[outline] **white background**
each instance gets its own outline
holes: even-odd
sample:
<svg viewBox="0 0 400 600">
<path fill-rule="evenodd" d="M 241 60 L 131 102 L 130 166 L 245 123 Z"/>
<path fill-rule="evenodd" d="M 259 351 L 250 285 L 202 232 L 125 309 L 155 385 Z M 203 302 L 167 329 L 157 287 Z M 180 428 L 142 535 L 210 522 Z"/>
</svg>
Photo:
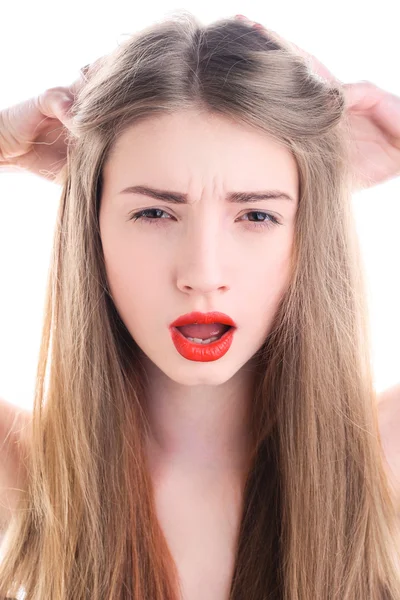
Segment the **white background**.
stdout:
<svg viewBox="0 0 400 600">
<path fill-rule="evenodd" d="M 69 85 L 79 74 L 79 69 L 115 47 L 123 37 L 167 16 L 170 12 L 183 8 L 191 11 L 205 24 L 222 17 L 231 17 L 240 12 L 272 29 L 315 55 L 343 82 L 369 80 L 400 97 L 399 37 L 396 1 L 386 0 L 375 3 L 354 2 L 318 3 L 310 0 L 269 2 L 215 2 L 208 6 L 203 2 L 169 3 L 145 3 L 144 9 L 139 3 L 115 1 L 107 3 L 84 1 L 63 3 L 26 1 L 3 5 L 1 11 L 0 57 L 0 110 L 51 87 Z M 0 177 L 0 396 L 17 405 L 31 410 L 43 315 L 45 286 L 60 189 L 57 185 L 27 173 L 2 173 Z M 354 195 L 353 204 L 366 272 L 371 316 L 375 386 L 378 392 L 400 381 L 400 177 L 374 188 Z"/>
</svg>

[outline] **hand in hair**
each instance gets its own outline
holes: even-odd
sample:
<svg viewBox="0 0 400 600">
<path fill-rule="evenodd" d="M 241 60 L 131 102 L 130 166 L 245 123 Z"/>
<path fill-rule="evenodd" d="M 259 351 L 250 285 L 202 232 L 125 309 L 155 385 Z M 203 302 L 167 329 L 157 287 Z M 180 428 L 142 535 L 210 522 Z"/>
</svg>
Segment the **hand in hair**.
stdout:
<svg viewBox="0 0 400 600">
<path fill-rule="evenodd" d="M 50 180 L 54 181 L 66 162 L 68 145 L 70 141 L 68 127 L 70 122 L 69 111 L 74 101 L 75 96 L 86 80 L 86 74 L 91 65 L 87 65 L 80 70 L 80 75 L 70 86 L 49 88 L 40 95 L 29 99 L 0 111 L 0 171 L 12 171 L 20 169 L 24 169 Z"/>
<path fill-rule="evenodd" d="M 348 135 L 350 161 L 352 166 L 353 182 L 353 191 L 370 188 L 378 184 L 383 183 L 400 175 L 400 97 L 382 89 L 370 81 L 362 81 L 354 83 L 344 83 L 332 74 L 315 56 L 282 37 L 277 33 L 249 20 L 241 15 L 236 15 L 236 18 L 247 20 L 256 28 L 268 35 L 293 52 L 305 58 L 312 72 L 327 83 L 342 88 L 345 96 L 346 106 L 346 114 L 349 126 Z"/>
</svg>

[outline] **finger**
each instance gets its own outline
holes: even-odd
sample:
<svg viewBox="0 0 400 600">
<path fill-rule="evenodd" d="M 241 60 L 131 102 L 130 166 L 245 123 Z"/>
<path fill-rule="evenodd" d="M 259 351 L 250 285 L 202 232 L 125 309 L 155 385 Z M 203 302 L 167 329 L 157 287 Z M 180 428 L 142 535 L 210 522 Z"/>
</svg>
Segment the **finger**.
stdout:
<svg viewBox="0 0 400 600">
<path fill-rule="evenodd" d="M 380 122 L 384 130 L 395 147 L 400 150 L 400 97 L 388 93 L 377 106 L 375 118 Z"/>
<path fill-rule="evenodd" d="M 88 72 L 90 68 L 91 64 L 89 63 L 80 69 L 80 71 L 84 79 L 86 80 L 89 78 L 86 75 Z"/>
<path fill-rule="evenodd" d="M 276 32 L 272 30 L 267 30 L 274 36 L 275 36 L 280 43 L 287 44 L 294 53 L 304 58 L 313 72 L 331 84 L 335 84 L 342 83 L 316 56 L 300 47 L 292 42 L 285 39 Z"/>
<path fill-rule="evenodd" d="M 57 119 L 64 123 L 65 119 L 65 115 L 68 109 L 72 104 L 74 99 L 72 95 L 69 93 L 67 88 L 59 88 L 57 89 L 53 88 L 46 91 L 35 98 L 35 103 L 42 114 L 48 117 Z"/>
<path fill-rule="evenodd" d="M 356 83 L 346 84 L 343 85 L 347 109 L 351 109 L 351 113 L 366 113 L 370 115 L 373 120 L 384 132 L 392 144 L 396 148 L 400 149 L 400 97 L 381 88 L 372 82 L 366 81 Z"/>
<path fill-rule="evenodd" d="M 87 81 L 87 80 L 86 76 L 82 73 L 82 70 L 80 70 L 80 74 L 67 89 L 72 96 L 75 96 L 80 91 Z"/>
<path fill-rule="evenodd" d="M 103 57 L 100 57 L 93 62 L 86 65 L 80 69 L 79 73 L 79 77 L 67 88 L 74 97 L 82 88 L 88 81 L 90 77 L 99 66 Z"/>
<path fill-rule="evenodd" d="M 235 18 L 250 23 L 254 27 L 260 30 L 264 30 L 267 34 L 279 44 L 305 59 L 308 64 L 310 69 L 329 83 L 334 84 L 342 83 L 324 64 L 311 53 L 301 48 L 292 42 L 286 39 L 275 31 L 265 27 L 258 23 L 251 21 L 242 15 L 236 15 Z"/>
</svg>

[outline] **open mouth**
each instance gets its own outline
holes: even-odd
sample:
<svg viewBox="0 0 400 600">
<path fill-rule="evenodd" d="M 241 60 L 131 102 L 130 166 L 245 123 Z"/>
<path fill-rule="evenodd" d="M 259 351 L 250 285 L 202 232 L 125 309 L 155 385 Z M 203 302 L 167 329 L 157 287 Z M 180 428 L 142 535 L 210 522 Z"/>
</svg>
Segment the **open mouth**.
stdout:
<svg viewBox="0 0 400 600">
<path fill-rule="evenodd" d="M 170 330 L 173 344 L 180 355 L 184 358 L 190 361 L 205 362 L 215 361 L 221 359 L 229 350 L 232 344 L 234 335 L 236 329 L 236 325 L 230 325 L 212 321 L 208 323 L 199 323 L 191 320 L 184 325 L 174 325 L 170 326 Z"/>
<path fill-rule="evenodd" d="M 188 335 L 188 330 L 191 334 L 190 327 L 192 326 L 188 326 L 176 327 L 176 328 L 186 339 L 193 343 L 203 345 L 211 343 L 218 340 L 222 338 L 222 336 L 232 328 L 232 326 L 231 326 L 218 323 L 210 325 L 196 325 L 196 331 L 199 331 L 203 328 L 208 328 L 208 332 L 214 325 L 215 334 L 208 337 L 199 337 Z M 209 333 L 206 334 L 209 335 Z"/>
</svg>

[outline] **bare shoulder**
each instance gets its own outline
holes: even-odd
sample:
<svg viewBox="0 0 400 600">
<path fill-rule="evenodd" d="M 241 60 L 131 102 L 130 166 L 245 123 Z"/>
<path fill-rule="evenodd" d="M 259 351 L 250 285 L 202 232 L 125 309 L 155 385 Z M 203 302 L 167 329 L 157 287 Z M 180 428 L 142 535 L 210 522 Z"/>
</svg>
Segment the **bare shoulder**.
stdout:
<svg viewBox="0 0 400 600">
<path fill-rule="evenodd" d="M 378 394 L 378 400 L 379 404 L 382 402 L 400 402 L 400 380 L 399 382 L 383 391 Z"/>
<path fill-rule="evenodd" d="M 379 425 L 382 444 L 387 463 L 387 473 L 395 493 L 395 501 L 400 511 L 400 382 L 378 394 L 378 407 Z"/>
<path fill-rule="evenodd" d="M 28 435 L 29 425 L 32 420 L 32 412 L 22 408 L 6 400 L 2 397 L 0 397 L 0 440 L 3 444 L 8 437 L 9 436 L 16 436 L 22 440 Z"/>
<path fill-rule="evenodd" d="M 397 423 L 397 427 L 400 427 L 400 382 L 384 390 L 377 395 L 378 403 L 379 418 L 385 426 L 389 426 L 391 421 L 393 420 L 393 426 Z M 397 430 L 400 436 L 400 429 Z"/>
</svg>

